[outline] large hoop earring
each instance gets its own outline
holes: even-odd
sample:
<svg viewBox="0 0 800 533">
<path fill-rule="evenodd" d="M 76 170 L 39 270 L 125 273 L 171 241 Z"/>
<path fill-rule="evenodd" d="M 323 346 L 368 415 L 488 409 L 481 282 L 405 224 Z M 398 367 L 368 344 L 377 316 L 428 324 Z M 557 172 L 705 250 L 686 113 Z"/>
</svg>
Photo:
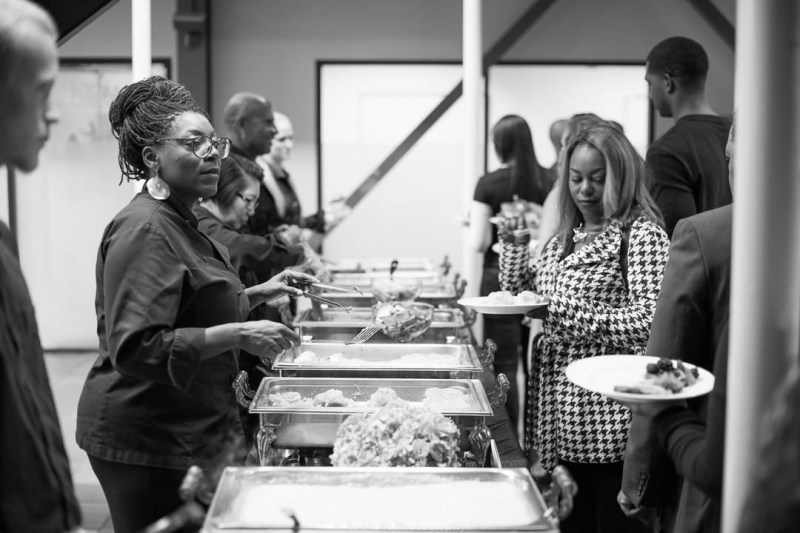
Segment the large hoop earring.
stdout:
<svg viewBox="0 0 800 533">
<path fill-rule="evenodd" d="M 170 195 L 170 189 L 168 184 L 160 176 L 160 169 L 157 169 L 155 176 L 148 179 L 146 185 L 148 192 L 153 198 L 161 201 L 166 200 Z"/>
</svg>

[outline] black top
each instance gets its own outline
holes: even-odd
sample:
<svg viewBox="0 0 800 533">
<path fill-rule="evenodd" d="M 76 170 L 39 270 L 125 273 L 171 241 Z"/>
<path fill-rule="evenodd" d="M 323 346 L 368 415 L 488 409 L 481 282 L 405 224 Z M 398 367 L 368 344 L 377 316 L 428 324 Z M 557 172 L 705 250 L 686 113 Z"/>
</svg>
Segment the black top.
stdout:
<svg viewBox="0 0 800 533">
<path fill-rule="evenodd" d="M 206 327 L 245 320 L 249 310 L 248 298 L 224 247 L 197 229 L 197 221 L 191 211 L 171 199 L 158 201 L 145 192 L 138 194 L 106 227 L 98 252 L 96 275 L 97 285 L 96 308 L 98 321 L 99 355 L 86 380 L 78 408 L 77 443 L 89 454 L 105 460 L 130 464 L 181 469 L 205 460 L 214 460 L 220 445 L 231 433 L 242 434 L 235 394 L 230 386 L 238 371 L 235 349 L 201 360 Z"/>
<path fill-rule="evenodd" d="M 262 236 L 242 233 L 227 226 L 206 209 L 198 204 L 193 209 L 193 213 L 197 217 L 199 229 L 218 242 L 224 245 L 228 250 L 231 262 L 238 271 L 243 283 L 248 287 L 255 284 L 253 273 L 263 273 L 267 275 L 275 270 L 298 265 L 304 258 L 305 253 L 303 247 L 299 245 L 286 245 L 279 241 L 272 235 Z"/>
<path fill-rule="evenodd" d="M 500 213 L 502 203 L 511 202 L 516 193 L 510 189 L 510 185 L 512 178 L 512 168 L 504 167 L 481 177 L 478 182 L 474 194 L 474 200 L 490 206 L 492 214 Z M 493 224 L 492 231 L 492 239 L 491 244 L 484 255 L 484 266 L 497 266 L 498 254 L 492 250 L 492 245 L 498 242 L 497 229 Z M 542 205 L 550 189 L 546 188 L 536 188 L 530 196 L 519 198 Z M 540 168 L 541 181 L 546 181 L 545 177 L 546 169 Z"/>
<path fill-rule="evenodd" d="M 297 194 L 290 180 L 290 176 L 287 171 L 267 162 L 283 197 L 286 205 L 283 217 L 278 212 L 275 200 L 272 194 L 261 181 L 259 202 L 246 227 L 248 232 L 259 235 L 265 235 L 274 231 L 282 225 L 294 225 L 304 228 L 309 228 L 320 233 L 324 233 L 324 215 L 319 213 L 303 218 L 301 205 Z"/>
<path fill-rule="evenodd" d="M 728 166 L 725 156 L 725 148 L 731 124 L 729 119 L 713 115 L 688 115 L 679 119 L 674 126 L 653 144 L 648 151 L 646 160 L 649 171 L 649 189 L 664 218 L 667 233 L 670 237 L 678 220 L 731 203 L 732 198 L 728 174 Z"/>
<path fill-rule="evenodd" d="M 19 265 L 15 243 L 7 226 L 0 221 L 0 424 L 0 532 L 62 532 L 78 527 L 81 521 L 80 508 L 74 492 L 68 459 L 41 348 L 34 309 Z"/>
</svg>

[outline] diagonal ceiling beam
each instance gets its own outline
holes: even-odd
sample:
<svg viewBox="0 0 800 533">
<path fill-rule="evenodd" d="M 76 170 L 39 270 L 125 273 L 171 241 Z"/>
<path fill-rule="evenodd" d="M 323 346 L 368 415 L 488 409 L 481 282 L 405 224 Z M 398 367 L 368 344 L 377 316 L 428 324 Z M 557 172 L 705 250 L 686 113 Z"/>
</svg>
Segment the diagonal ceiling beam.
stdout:
<svg viewBox="0 0 800 533">
<path fill-rule="evenodd" d="M 735 27 L 710 0 L 687 0 L 699 13 L 712 28 L 733 51 L 735 51 Z"/>
<path fill-rule="evenodd" d="M 397 163 L 435 123 L 461 96 L 463 92 L 463 81 L 460 81 L 444 98 L 420 123 L 378 166 L 355 190 L 344 202 L 353 209 L 374 188 Z M 538 0 L 533 3 L 484 55 L 483 60 L 483 70 L 485 74 L 488 67 L 496 63 L 502 56 L 544 13 L 556 0 Z"/>
</svg>

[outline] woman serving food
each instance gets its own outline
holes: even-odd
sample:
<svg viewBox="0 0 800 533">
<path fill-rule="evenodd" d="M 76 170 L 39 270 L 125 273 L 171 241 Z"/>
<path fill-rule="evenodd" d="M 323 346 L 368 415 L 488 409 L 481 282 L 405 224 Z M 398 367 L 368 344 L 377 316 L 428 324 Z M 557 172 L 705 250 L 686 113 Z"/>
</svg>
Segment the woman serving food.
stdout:
<svg viewBox="0 0 800 533">
<path fill-rule="evenodd" d="M 558 463 L 565 464 L 580 486 L 572 514 L 562 524 L 562 531 L 639 531 L 639 525 L 622 514 L 615 499 L 622 473 L 622 463 L 630 417 L 628 410 L 609 399 L 569 383 L 563 371 L 571 361 L 593 356 L 620 353 L 641 353 L 646 344 L 667 256 L 668 242 L 658 211 L 646 190 L 644 162 L 624 135 L 610 126 L 595 126 L 573 136 L 568 142 L 559 175 L 559 202 L 560 220 L 558 233 L 546 243 L 540 260 L 528 268 L 528 234 L 518 219 L 501 220 L 498 227 L 501 244 L 500 279 L 502 289 L 517 294 L 530 289 L 549 301 L 542 333 L 534 343 L 526 425 L 526 449 L 538 451 L 543 469 L 550 473 Z"/>
</svg>

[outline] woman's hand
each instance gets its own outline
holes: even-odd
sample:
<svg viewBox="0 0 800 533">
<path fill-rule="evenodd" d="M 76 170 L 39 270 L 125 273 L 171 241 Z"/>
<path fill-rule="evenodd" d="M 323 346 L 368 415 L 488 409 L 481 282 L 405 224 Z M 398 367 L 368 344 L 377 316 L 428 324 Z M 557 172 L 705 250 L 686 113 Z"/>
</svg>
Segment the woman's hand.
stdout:
<svg viewBox="0 0 800 533">
<path fill-rule="evenodd" d="M 527 245 L 530 240 L 530 231 L 527 227 L 524 217 L 518 216 L 516 217 L 498 217 L 497 223 L 498 239 L 502 242 L 516 244 Z"/>
<path fill-rule="evenodd" d="M 300 338 L 293 330 L 282 324 L 265 320 L 259 321 L 252 321 L 241 323 L 240 336 L 240 348 L 254 355 L 276 355 L 282 351 L 300 343 Z"/>
<path fill-rule="evenodd" d="M 281 295 L 298 296 L 302 296 L 303 290 L 298 287 L 319 282 L 317 278 L 308 274 L 292 270 L 285 270 L 264 283 L 251 287 L 248 291 L 252 290 L 255 295 L 260 296 L 261 300 L 258 303 L 271 300 L 280 297 Z"/>
</svg>

